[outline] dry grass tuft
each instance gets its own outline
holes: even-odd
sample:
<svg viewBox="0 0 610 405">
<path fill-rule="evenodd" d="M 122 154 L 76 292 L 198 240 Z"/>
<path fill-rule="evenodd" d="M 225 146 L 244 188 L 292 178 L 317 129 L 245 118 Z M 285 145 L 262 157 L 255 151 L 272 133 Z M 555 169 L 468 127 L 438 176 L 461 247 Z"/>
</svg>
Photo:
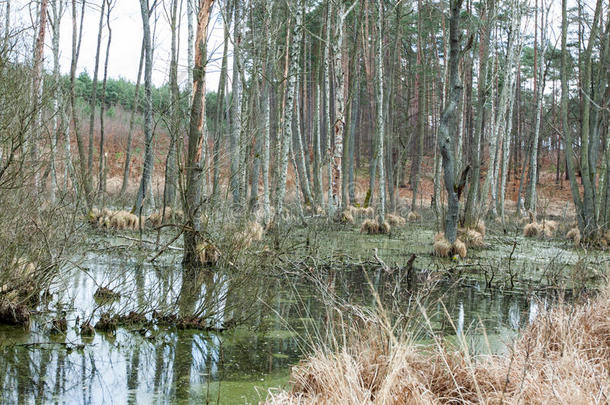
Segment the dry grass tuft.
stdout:
<svg viewBox="0 0 610 405">
<path fill-rule="evenodd" d="M 418 213 L 414 211 L 410 211 L 407 216 L 407 221 L 411 222 L 415 222 L 420 220 L 421 219 L 421 215 Z"/>
<path fill-rule="evenodd" d="M 472 247 L 479 248 L 485 246 L 484 239 L 484 235 L 474 229 L 467 229 L 465 233 L 461 237 L 466 245 L 468 247 Z"/>
<path fill-rule="evenodd" d="M 377 220 L 373 219 L 366 219 L 362 224 L 360 232 L 362 233 L 366 233 L 370 235 L 377 234 L 387 234 L 391 231 L 391 227 L 388 221 L 384 221 L 381 225 Z"/>
<path fill-rule="evenodd" d="M 549 220 L 544 220 L 541 222 L 532 222 L 524 226 L 524 237 L 540 237 L 551 238 L 554 234 L 557 229 L 557 222 Z"/>
<path fill-rule="evenodd" d="M 373 207 L 366 207 L 368 208 L 360 207 L 355 207 L 351 206 L 349 207 L 350 211 L 354 217 L 367 218 L 374 218 L 375 213 Z"/>
<path fill-rule="evenodd" d="M 163 209 L 156 211 L 147 218 L 147 223 L 153 227 L 157 227 L 165 223 L 172 221 L 182 221 L 184 218 L 184 214 L 182 210 L 174 210 L 170 207 L 165 207 L 165 215 L 163 215 Z"/>
<path fill-rule="evenodd" d="M 341 212 L 339 216 L 339 220 L 341 223 L 348 224 L 353 224 L 354 222 L 354 217 L 352 213 L 353 210 L 352 210 L 348 208 Z M 352 208 L 354 207 L 349 207 Z"/>
<path fill-rule="evenodd" d="M 452 244 L 447 240 L 443 232 L 440 232 L 435 235 L 433 247 L 435 255 L 441 257 L 453 257 L 458 256 L 462 258 L 465 258 L 467 254 L 467 247 L 465 243 L 461 240 L 459 238 Z"/>
<path fill-rule="evenodd" d="M 392 226 L 404 226 L 406 223 L 406 219 L 398 215 L 388 214 L 386 219 L 388 223 Z"/>
<path fill-rule="evenodd" d="M 435 241 L 433 246 L 435 255 L 441 257 L 449 257 L 451 253 L 451 249 L 452 245 L 449 242 L 444 236 L 444 233 L 442 238 Z"/>
<path fill-rule="evenodd" d="M 117 211 L 113 211 L 106 208 L 100 211 L 94 207 L 88 214 L 87 217 L 88 222 L 102 228 L 120 230 L 139 230 L 140 221 L 137 216 L 129 212 L 123 210 Z"/>
<path fill-rule="evenodd" d="M 213 266 L 217 263 L 220 257 L 220 253 L 218 249 L 212 244 L 207 242 L 202 242 L 196 245 L 196 249 L 199 256 L 200 261 L 205 265 Z"/>
<path fill-rule="evenodd" d="M 542 235 L 543 231 L 542 225 L 536 222 L 532 222 L 525 225 L 523 232 L 525 237 L 537 237 L 540 235 Z"/>
<path fill-rule="evenodd" d="M 292 370 L 290 391 L 270 391 L 266 404 L 431 404 L 446 403 L 473 404 L 477 403 L 528 404 L 558 403 L 571 404 L 606 403 L 610 392 L 610 287 L 596 299 L 572 308 L 560 307 L 541 313 L 503 355 L 471 355 L 465 346 L 459 347 L 442 344 L 442 337 L 432 332 L 434 345 L 414 345 L 411 335 L 396 337 L 384 314 L 378 314 L 375 319 L 352 323 L 344 333 L 348 337 L 341 349 L 331 350 L 322 346 Z"/>
<path fill-rule="evenodd" d="M 474 230 L 480 234 L 482 238 L 484 238 L 486 233 L 486 227 L 485 222 L 481 219 L 479 219 L 476 224 L 474 228 Z"/>
<path fill-rule="evenodd" d="M 466 244 L 459 239 L 456 239 L 452 246 L 452 251 L 454 255 L 457 255 L 461 257 L 461 258 L 465 258 L 467 254 L 467 249 Z"/>
<path fill-rule="evenodd" d="M 575 246 L 576 246 L 580 245 L 581 239 L 581 235 L 578 227 L 573 227 L 575 228 L 570 229 L 566 235 L 566 238 L 572 240 Z"/>
</svg>

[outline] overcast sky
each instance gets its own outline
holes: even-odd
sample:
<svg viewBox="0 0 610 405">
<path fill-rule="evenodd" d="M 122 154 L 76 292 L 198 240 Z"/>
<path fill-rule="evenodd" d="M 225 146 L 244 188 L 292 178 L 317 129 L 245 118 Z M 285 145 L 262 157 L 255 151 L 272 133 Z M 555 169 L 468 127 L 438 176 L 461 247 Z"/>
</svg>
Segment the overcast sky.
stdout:
<svg viewBox="0 0 610 405">
<path fill-rule="evenodd" d="M 108 71 L 109 77 L 116 78 L 122 77 L 131 81 L 136 82 L 143 31 L 139 0 L 113 0 L 110 25 L 112 33 Z M 168 22 L 168 15 L 163 3 L 156 8 L 156 30 L 154 26 L 154 17 L 151 21 L 151 29 L 155 32 L 154 47 L 153 81 L 155 85 L 163 85 L 168 79 L 171 39 L 171 33 Z M 88 0 L 83 27 L 83 36 L 78 64 L 78 73 L 86 69 L 92 77 L 94 69 L 97 37 L 101 0 Z M 218 2 L 216 2 L 210 23 L 208 51 L 210 59 L 206 77 L 208 91 L 217 89 L 222 52 L 223 32 L 222 21 L 218 12 Z M 72 43 L 71 2 L 69 1 L 61 22 L 60 39 L 60 59 L 63 73 L 69 73 Z M 11 24 L 16 27 L 25 28 L 32 27 L 35 13 L 35 6 L 26 0 L 11 0 Z M 180 38 L 179 82 L 184 85 L 186 81 L 187 39 L 186 2 L 183 4 Z M 52 68 L 51 30 L 46 38 L 45 63 L 48 69 Z M 108 31 L 104 26 L 100 59 L 100 80 L 103 73 L 103 67 Z M 2 16 L 5 12 L 5 0 L 0 0 Z M 77 5 L 80 13 L 80 4 Z"/>
</svg>

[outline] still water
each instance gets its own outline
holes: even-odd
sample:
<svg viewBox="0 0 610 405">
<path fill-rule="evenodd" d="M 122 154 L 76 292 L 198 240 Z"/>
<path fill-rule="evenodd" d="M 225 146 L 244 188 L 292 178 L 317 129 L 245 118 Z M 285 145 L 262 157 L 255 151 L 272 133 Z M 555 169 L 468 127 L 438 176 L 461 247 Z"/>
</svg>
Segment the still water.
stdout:
<svg viewBox="0 0 610 405">
<path fill-rule="evenodd" d="M 266 275 L 244 277 L 213 271 L 184 281 L 179 257 L 168 256 L 158 265 L 135 262 L 127 253 L 113 252 L 88 254 L 80 269 L 64 275 L 50 300 L 42 304 L 28 331 L 12 327 L 0 326 L 0 382 L 2 389 L 0 403 L 113 404 L 220 403 L 224 404 L 257 403 L 265 398 L 269 388 L 287 386 L 290 369 L 309 350 L 316 337 L 325 333 L 328 308 L 324 303 L 330 290 L 345 303 L 373 306 L 375 301 L 371 288 L 375 289 L 388 309 L 399 311 L 413 305 L 419 287 L 417 282 L 407 286 L 403 275 L 361 270 L 334 271 L 314 277 Z M 460 333 L 469 335 L 475 347 L 483 324 L 487 335 L 486 346 L 478 344 L 479 351 L 500 350 L 552 300 L 540 294 L 491 292 L 478 280 L 449 281 L 441 280 L 428 290 L 423 300 L 434 330 L 450 337 Z M 202 320 L 200 329 L 153 326 L 135 323 L 107 333 L 97 331 L 93 337 L 81 337 L 79 326 L 88 321 L 95 324 L 103 312 L 126 315 L 133 311 L 158 320 L 165 314 L 191 314 Z M 106 287 L 120 293 L 120 298 L 101 300 L 92 297 L 99 287 Z M 67 332 L 53 331 L 52 320 L 65 315 L 68 325 Z"/>
</svg>

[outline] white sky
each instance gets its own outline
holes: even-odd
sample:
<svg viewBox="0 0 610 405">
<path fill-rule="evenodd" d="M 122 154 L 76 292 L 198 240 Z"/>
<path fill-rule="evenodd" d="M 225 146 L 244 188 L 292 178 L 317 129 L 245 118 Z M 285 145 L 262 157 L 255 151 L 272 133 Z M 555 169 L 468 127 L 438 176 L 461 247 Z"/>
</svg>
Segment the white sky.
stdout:
<svg viewBox="0 0 610 405">
<path fill-rule="evenodd" d="M 112 78 L 123 78 L 136 82 L 143 33 L 139 0 L 114 0 L 110 23 L 112 32 L 108 70 L 108 76 Z M 171 33 L 168 21 L 169 2 L 160 0 L 156 9 L 157 25 L 155 30 L 153 17 L 151 21 L 151 31 L 155 32 L 154 40 L 153 82 L 157 87 L 168 81 L 171 39 Z M 83 25 L 83 36 L 77 70 L 78 74 L 85 69 L 93 77 L 101 0 L 88 0 Z M 208 33 L 209 37 L 208 48 L 210 62 L 206 71 L 207 91 L 216 91 L 218 84 L 220 65 L 222 55 L 223 31 L 222 20 L 218 12 L 219 1 L 215 3 Z M 61 22 L 60 39 L 60 61 L 63 74 L 69 73 L 71 57 L 72 39 L 71 1 L 67 0 L 67 5 Z M 11 0 L 11 22 L 13 26 L 25 29 L 29 28 L 29 37 L 33 34 L 32 26 L 36 7 L 28 0 Z M 186 83 L 187 43 L 186 1 L 183 1 L 179 43 L 179 65 L 178 76 L 181 86 Z M 53 32 L 49 29 L 46 39 L 45 66 L 50 70 L 52 66 L 51 36 Z M 108 31 L 104 28 L 100 53 L 100 66 L 99 79 L 103 78 L 103 67 Z M 1 8 L 0 12 L 4 17 L 6 0 L 0 0 Z M 49 0 L 49 15 L 52 15 L 50 7 L 54 0 Z M 229 49 L 229 69 L 231 65 L 231 49 Z M 81 5 L 79 0 L 77 6 L 79 14 Z"/>
<path fill-rule="evenodd" d="M 139 0 L 115 0 L 111 16 L 112 39 L 109 62 L 109 77 L 116 78 L 122 77 L 131 81 L 136 82 L 142 35 L 142 25 Z M 171 36 L 165 7 L 169 7 L 169 0 L 158 0 L 160 4 L 156 8 L 157 23 L 154 41 L 153 83 L 158 86 L 167 82 L 170 54 Z M 82 42 L 77 72 L 85 70 L 92 76 L 94 68 L 100 4 L 102 0 L 87 0 L 87 10 L 85 14 Z M 220 1 L 215 1 L 210 26 L 208 31 L 209 37 L 208 49 L 210 60 L 207 70 L 207 91 L 216 91 L 218 84 L 223 37 L 222 20 L 218 12 Z M 31 39 L 34 32 L 32 28 L 35 11 L 34 1 L 22 0 L 11 0 L 11 25 L 17 29 L 22 29 Z M 72 35 L 70 0 L 62 0 L 67 2 L 61 24 L 60 41 L 61 64 L 63 73 L 69 73 Z M 561 0 L 544 0 L 545 5 L 551 5 L 548 23 L 548 37 L 552 43 L 559 45 L 558 39 L 561 25 Z M 186 81 L 187 34 L 186 1 L 183 1 L 180 37 L 179 84 L 184 85 Z M 51 30 L 46 38 L 45 60 L 46 66 L 50 71 L 52 64 L 51 41 Z M 533 14 L 524 16 L 523 27 L 525 33 L 533 33 Z M 101 48 L 100 67 L 100 80 L 101 78 L 108 30 L 104 29 Z M 595 6 L 595 0 L 583 0 L 582 4 L 586 12 L 592 14 Z M 6 0 L 0 0 L 0 14 L 4 16 Z M 568 0 L 568 7 L 576 6 L 575 0 Z M 229 72 L 231 67 L 231 48 L 229 54 Z M 23 60 L 29 60 L 31 55 L 24 55 Z M 535 0 L 529 0 L 531 6 L 535 5 Z M 573 23 L 570 30 L 577 29 Z M 54 0 L 49 0 L 50 6 Z M 0 21 L 4 22 L 4 17 Z"/>
</svg>

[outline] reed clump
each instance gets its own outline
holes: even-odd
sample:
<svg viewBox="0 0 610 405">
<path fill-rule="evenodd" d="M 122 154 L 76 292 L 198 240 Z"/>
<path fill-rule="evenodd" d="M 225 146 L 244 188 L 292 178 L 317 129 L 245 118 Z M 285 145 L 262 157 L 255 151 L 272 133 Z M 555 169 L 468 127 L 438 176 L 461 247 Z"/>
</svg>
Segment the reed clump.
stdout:
<svg viewBox="0 0 610 405">
<path fill-rule="evenodd" d="M 388 214 L 386 218 L 390 226 L 404 226 L 406 223 L 406 219 L 399 215 L 389 214 Z"/>
<path fill-rule="evenodd" d="M 388 221 L 380 222 L 374 219 L 366 219 L 362 224 L 361 229 L 361 233 L 366 233 L 370 235 L 381 234 L 388 234 L 391 230 L 391 226 Z"/>
<path fill-rule="evenodd" d="M 421 215 L 418 212 L 414 211 L 410 211 L 407 216 L 407 221 L 411 222 L 415 222 L 420 220 L 421 219 Z"/>
<path fill-rule="evenodd" d="M 458 257 L 465 258 L 467 254 L 467 247 L 465 243 L 460 239 L 456 239 L 454 243 L 450 243 L 445 236 L 444 232 L 440 232 L 435 235 L 433 247 L 435 255 L 441 257 Z"/>
<path fill-rule="evenodd" d="M 366 322 L 353 322 L 345 334 L 345 343 L 336 349 L 321 346 L 291 371 L 291 390 L 270 391 L 266 404 L 428 404 L 451 403 L 469 404 L 482 403 L 522 404 L 565 403 L 606 403 L 610 390 L 610 287 L 597 297 L 574 307 L 560 306 L 540 314 L 509 347 L 506 354 L 470 355 L 465 342 L 457 346 L 451 346 L 430 330 L 434 338 L 432 344 L 417 345 L 408 331 L 396 337 L 396 329 L 387 323 L 387 316 L 381 314 Z"/>
<path fill-rule="evenodd" d="M 578 227 L 574 227 L 568 231 L 566 235 L 566 238 L 572 241 L 575 246 L 576 246 L 580 245 L 581 239 L 581 235 L 580 231 Z"/>
</svg>

